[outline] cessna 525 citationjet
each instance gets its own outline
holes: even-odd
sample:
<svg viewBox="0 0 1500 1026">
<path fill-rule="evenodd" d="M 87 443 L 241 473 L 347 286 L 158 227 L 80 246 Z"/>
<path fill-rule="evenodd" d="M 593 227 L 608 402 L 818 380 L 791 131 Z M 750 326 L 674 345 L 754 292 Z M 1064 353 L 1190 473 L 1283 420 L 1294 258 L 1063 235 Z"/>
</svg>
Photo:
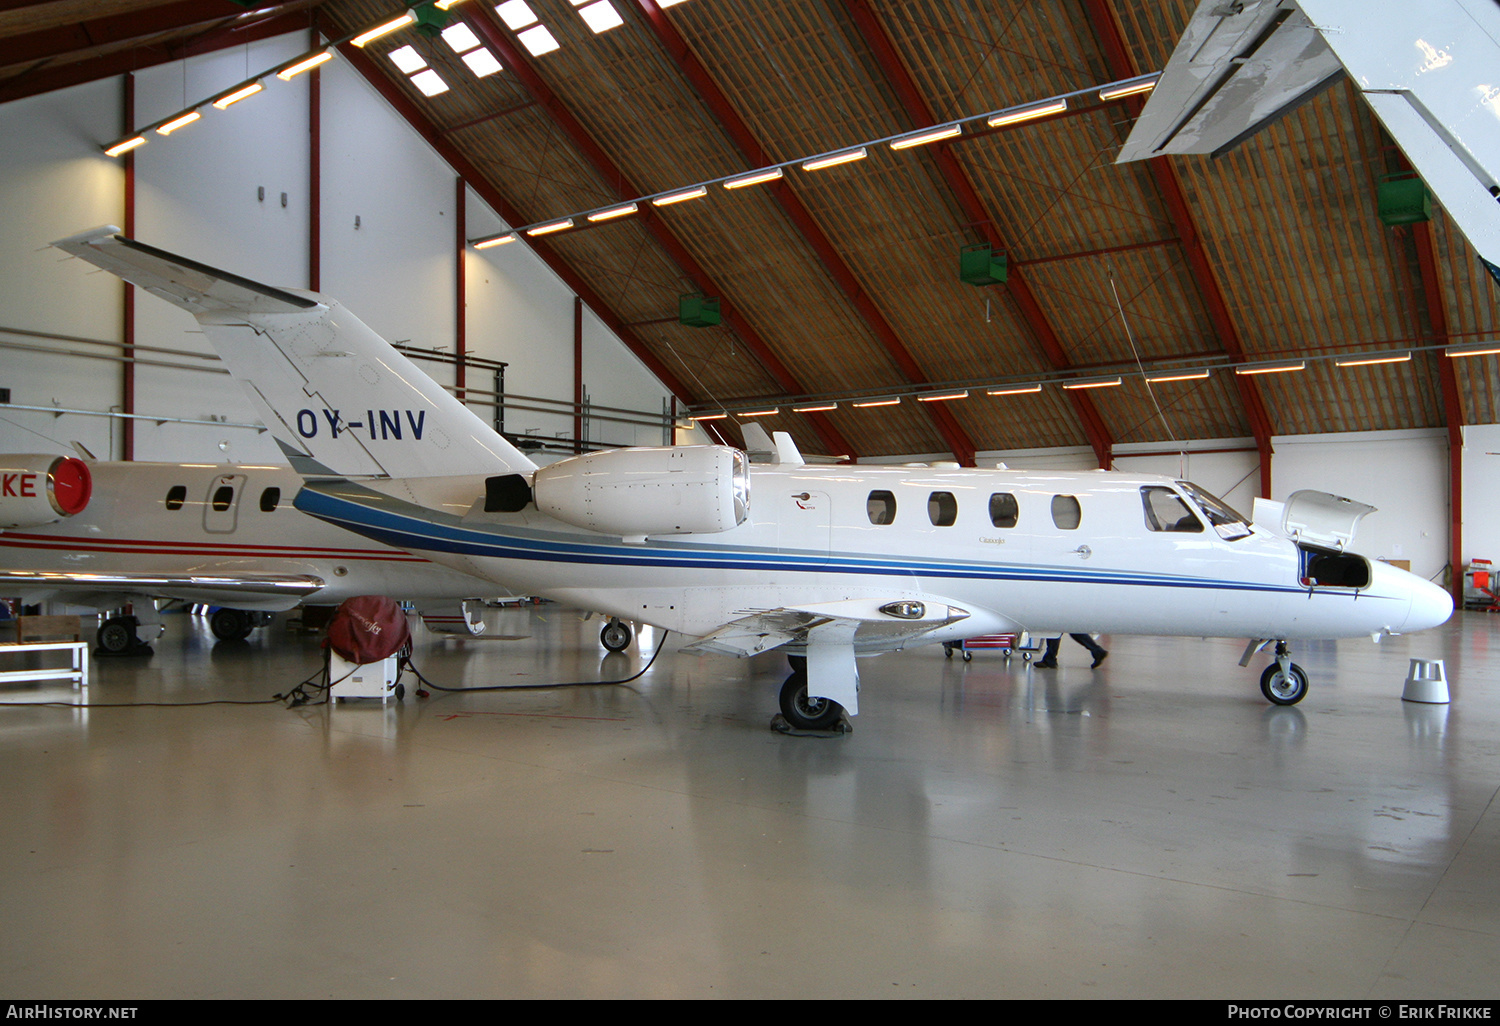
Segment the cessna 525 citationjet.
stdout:
<svg viewBox="0 0 1500 1026">
<path fill-rule="evenodd" d="M 1288 656 L 1286 641 L 1406 632 L 1436 626 L 1452 614 L 1449 594 L 1411 573 L 1342 550 L 1365 506 L 1315 492 L 1261 510 L 1281 513 L 1276 529 L 1252 523 L 1200 488 L 1165 477 L 1135 474 L 803 465 L 789 444 L 780 464 L 751 467 L 741 451 L 723 446 L 637 448 L 589 453 L 539 468 L 337 302 L 317 293 L 266 286 L 139 243 L 106 226 L 54 244 L 192 313 L 305 482 L 295 507 L 361 534 L 496 582 L 506 591 L 543 596 L 695 637 L 688 649 L 746 656 L 784 646 L 795 668 L 779 695 L 782 713 L 795 727 L 823 728 L 858 710 L 857 656 L 992 633 L 1073 631 L 1252 638 L 1252 649 L 1275 640 L 1277 653 L 1262 677 L 1262 691 L 1275 704 L 1297 703 L 1307 691 L 1307 676 Z"/>
</svg>

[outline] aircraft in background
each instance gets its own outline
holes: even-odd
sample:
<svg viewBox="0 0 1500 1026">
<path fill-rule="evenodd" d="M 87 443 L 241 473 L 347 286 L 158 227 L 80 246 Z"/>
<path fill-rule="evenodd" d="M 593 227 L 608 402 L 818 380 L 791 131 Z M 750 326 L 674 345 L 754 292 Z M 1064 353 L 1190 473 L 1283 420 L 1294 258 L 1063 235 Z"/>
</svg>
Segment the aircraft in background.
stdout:
<svg viewBox="0 0 1500 1026">
<path fill-rule="evenodd" d="M 1500 133 L 1495 132 L 1495 70 L 1500 64 L 1500 4 L 1486 0 L 1201 0 L 1116 160 L 1121 163 L 1167 154 L 1223 154 L 1345 77 L 1356 87 L 1420 176 L 1407 220 L 1428 220 L 1420 209 L 1423 186 L 1430 188 L 1479 255 L 1486 269 L 1500 283 Z"/>
<path fill-rule="evenodd" d="M 494 585 L 412 554 L 367 541 L 295 510 L 290 502 L 303 482 L 289 467 L 89 461 L 59 455 L 23 454 L 0 456 L 0 595 L 106 611 L 132 604 L 135 613 L 107 618 L 97 632 L 100 648 L 117 653 L 140 647 L 137 626 L 158 623 L 155 601 L 166 599 L 220 607 L 210 615 L 210 629 L 220 640 L 239 640 L 270 620 L 271 614 L 303 604 L 335 605 L 357 594 L 388 594 L 415 602 L 430 630 L 478 634 L 485 628 L 476 604 L 464 601 L 495 591 Z"/>
<path fill-rule="evenodd" d="M 107 226 L 53 244 L 193 313 L 232 374 L 241 381 L 303 483 L 296 508 L 371 538 L 539 595 L 693 636 L 689 649 L 746 656 L 783 646 L 794 667 L 779 693 L 782 713 L 797 728 L 827 728 L 858 708 L 857 656 L 995 633 L 1078 631 L 1251 638 L 1242 666 L 1258 646 L 1277 643 L 1260 685 L 1269 701 L 1290 705 L 1305 697 L 1307 674 L 1289 659 L 1287 641 L 1414 631 L 1443 623 L 1453 610 L 1448 592 L 1406 571 L 1345 551 L 1354 526 L 1369 508 L 1318 492 L 1259 507 L 1262 523 L 1253 524 L 1201 488 L 1156 475 L 807 465 L 779 432 L 776 463 L 752 467 L 743 452 L 720 445 L 595 451 L 540 468 L 338 303 L 317 293 L 266 286 L 123 237 Z"/>
</svg>

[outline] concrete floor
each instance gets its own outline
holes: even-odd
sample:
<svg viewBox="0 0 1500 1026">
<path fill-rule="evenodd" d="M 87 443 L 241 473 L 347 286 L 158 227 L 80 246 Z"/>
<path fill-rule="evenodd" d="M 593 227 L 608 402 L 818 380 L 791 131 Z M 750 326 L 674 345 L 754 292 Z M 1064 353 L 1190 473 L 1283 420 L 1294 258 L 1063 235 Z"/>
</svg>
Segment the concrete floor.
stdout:
<svg viewBox="0 0 1500 1026">
<path fill-rule="evenodd" d="M 935 647 L 863 661 L 863 712 L 844 738 L 789 737 L 768 730 L 786 663 L 774 654 L 743 661 L 666 652 L 636 685 L 413 698 L 385 710 L 376 704 L 0 709 L 0 993 L 12 998 L 427 997 L 977 997 L 1494 998 L 1500 994 L 1500 661 L 1500 617 L 1465 613 L 1440 630 L 1408 638 L 1302 645 L 1293 655 L 1313 676 L 1312 694 L 1297 708 L 1268 707 L 1235 641 L 1105 637 L 1112 655 L 1097 672 L 1067 639 L 1056 672 L 981 651 L 967 664 Z M 90 701 L 261 699 L 294 685 L 317 666 L 318 641 L 275 626 L 241 645 L 214 645 L 201 621 L 176 617 L 152 658 L 98 661 Z M 607 657 L 597 644 L 598 623 L 556 606 L 489 612 L 490 637 L 454 642 L 419 633 L 415 659 L 431 680 L 456 685 L 617 678 L 639 666 L 638 650 Z M 1399 700 L 1410 656 L 1446 659 L 1452 705 L 1414 706 Z M 65 688 L 10 686 L 0 701 L 70 698 Z"/>
</svg>

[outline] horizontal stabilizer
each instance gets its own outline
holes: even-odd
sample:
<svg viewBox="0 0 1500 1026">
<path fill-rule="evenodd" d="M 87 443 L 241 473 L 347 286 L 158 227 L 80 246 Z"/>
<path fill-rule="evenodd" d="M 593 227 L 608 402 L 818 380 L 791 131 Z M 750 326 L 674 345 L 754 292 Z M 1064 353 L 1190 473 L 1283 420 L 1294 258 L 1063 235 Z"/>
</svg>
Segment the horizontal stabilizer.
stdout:
<svg viewBox="0 0 1500 1026">
<path fill-rule="evenodd" d="M 1195 12 L 1116 161 L 1138 160 L 1170 153 L 1222 154 L 1324 90 L 1344 75 L 1342 65 L 1307 18 L 1292 2 L 1231 3 L 1224 0 L 1205 0 Z"/>
<path fill-rule="evenodd" d="M 0 570 L 0 588 L 8 594 L 54 594 L 80 604 L 94 604 L 89 597 L 128 595 L 172 598 L 204 604 L 231 605 L 235 608 L 277 611 L 293 608 L 326 586 L 318 576 L 298 574 L 249 573 L 230 576 L 218 574 L 155 574 L 140 572 L 108 572 Z"/>
<path fill-rule="evenodd" d="M 128 239 L 106 226 L 62 240 L 53 245 L 138 285 L 192 313 L 229 370 L 243 387 L 294 469 L 307 478 L 432 478 L 534 473 L 537 465 L 335 300 L 320 295 L 267 286 Z"/>
</svg>

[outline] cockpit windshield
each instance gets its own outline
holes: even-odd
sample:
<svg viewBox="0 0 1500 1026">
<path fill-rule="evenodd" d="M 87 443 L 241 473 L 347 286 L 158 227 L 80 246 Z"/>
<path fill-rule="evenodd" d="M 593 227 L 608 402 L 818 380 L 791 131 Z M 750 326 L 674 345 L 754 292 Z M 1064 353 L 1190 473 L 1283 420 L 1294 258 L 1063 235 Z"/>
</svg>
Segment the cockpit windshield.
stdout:
<svg viewBox="0 0 1500 1026">
<path fill-rule="evenodd" d="M 1227 541 L 1233 541 L 1249 536 L 1251 531 L 1248 519 L 1213 494 L 1190 482 L 1177 480 L 1177 485 L 1197 504 L 1221 538 Z"/>
</svg>

